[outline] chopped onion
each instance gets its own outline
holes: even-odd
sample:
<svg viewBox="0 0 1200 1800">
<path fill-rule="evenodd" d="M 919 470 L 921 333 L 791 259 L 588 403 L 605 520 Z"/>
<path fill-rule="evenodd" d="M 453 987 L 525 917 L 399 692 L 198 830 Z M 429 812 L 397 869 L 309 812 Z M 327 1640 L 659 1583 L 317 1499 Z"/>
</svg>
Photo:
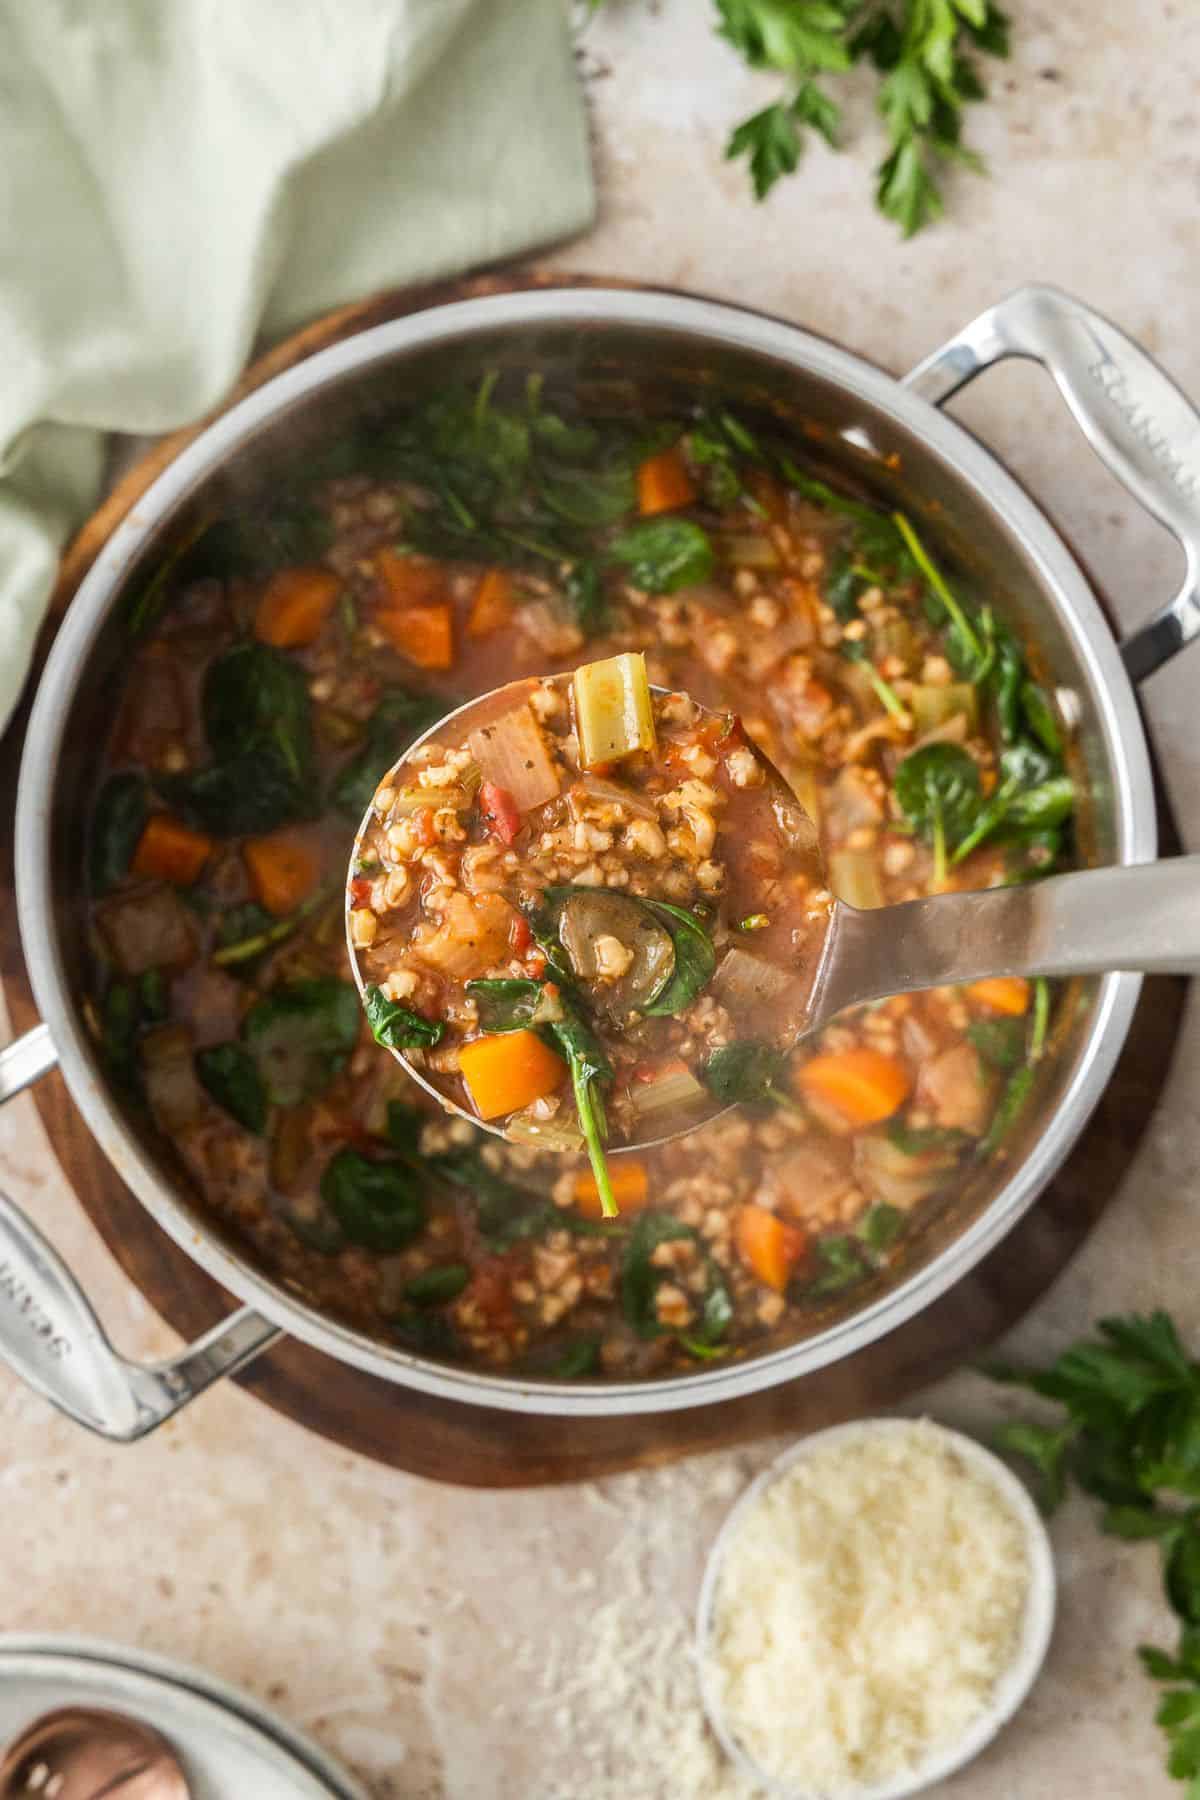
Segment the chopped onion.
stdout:
<svg viewBox="0 0 1200 1800">
<path fill-rule="evenodd" d="M 779 552 L 769 538 L 759 533 L 747 534 L 730 534 L 718 539 L 720 553 L 725 561 L 735 566 L 762 569 L 776 569 L 780 564 Z"/>
<path fill-rule="evenodd" d="M 936 1191 L 957 1159 L 943 1150 L 924 1151 L 915 1155 L 903 1150 L 885 1135 L 862 1134 L 855 1141 L 855 1169 L 860 1182 L 873 1197 L 905 1212 Z"/>
<path fill-rule="evenodd" d="M 644 818 L 657 822 L 657 809 L 654 801 L 638 792 L 586 771 L 571 792 L 574 796 L 581 792 L 589 798 L 601 804 L 621 806 L 627 814 Z"/>
<path fill-rule="evenodd" d="M 729 1009 L 743 1014 L 779 1000 L 795 985 L 795 975 L 777 965 L 738 947 L 734 947 L 722 958 L 711 985 L 711 991 L 720 1002 Z"/>
<path fill-rule="evenodd" d="M 655 1114 L 662 1111 L 686 1107 L 706 1098 L 706 1090 L 689 1069 L 675 1067 L 655 1080 L 630 1089 L 634 1111 L 641 1117 Z"/>
<path fill-rule="evenodd" d="M 578 1151 L 583 1147 L 584 1139 L 579 1129 L 564 1118 L 538 1119 L 524 1111 L 511 1116 L 505 1128 L 505 1135 L 510 1141 L 560 1153 Z"/>
<path fill-rule="evenodd" d="M 860 910 L 869 910 L 881 907 L 886 903 L 875 853 L 867 850 L 843 850 L 832 851 L 828 860 L 829 890 L 841 901 Z"/>
<path fill-rule="evenodd" d="M 978 722 L 978 705 L 976 689 L 972 683 L 914 684 L 908 702 L 918 734 L 927 734 L 945 725 L 948 721 L 960 718 L 965 721 L 964 736 L 975 730 Z"/>
<path fill-rule="evenodd" d="M 485 780 L 509 793 L 518 811 L 523 813 L 554 798 L 560 791 L 559 776 L 548 750 L 543 733 L 529 704 L 524 704 L 470 734 L 469 746 Z"/>
<path fill-rule="evenodd" d="M 419 811 L 427 809 L 436 811 L 447 808 L 458 811 L 470 806 L 471 796 L 465 787 L 455 785 L 442 787 L 406 788 L 397 792 L 391 810 L 392 816 L 403 817 L 414 815 Z"/>
</svg>

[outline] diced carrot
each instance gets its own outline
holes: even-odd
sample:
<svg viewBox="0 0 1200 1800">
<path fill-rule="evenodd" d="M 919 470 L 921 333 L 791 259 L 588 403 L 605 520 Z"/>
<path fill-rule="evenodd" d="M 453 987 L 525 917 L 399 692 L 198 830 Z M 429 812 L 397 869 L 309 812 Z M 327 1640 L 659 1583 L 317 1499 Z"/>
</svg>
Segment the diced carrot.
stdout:
<svg viewBox="0 0 1200 1800">
<path fill-rule="evenodd" d="M 567 1070 L 563 1061 L 533 1029 L 483 1036 L 463 1044 L 459 1054 L 460 1070 L 479 1116 L 485 1120 L 504 1116 L 552 1093 L 560 1086 Z"/>
<path fill-rule="evenodd" d="M 448 670 L 454 665 L 453 608 L 449 602 L 437 604 L 380 607 L 375 614 L 375 622 L 401 654 L 418 667 L 433 670 Z"/>
<path fill-rule="evenodd" d="M 493 568 L 485 572 L 474 594 L 466 628 L 469 637 L 479 637 L 487 635 L 509 624 L 513 609 L 513 585 L 510 575 L 503 569 Z"/>
<path fill-rule="evenodd" d="M 808 1234 L 800 1227 L 786 1222 L 765 1208 L 747 1203 L 739 1209 L 735 1223 L 735 1242 L 741 1258 L 763 1284 L 780 1293 L 786 1289 L 794 1270 L 807 1251 L 809 1242 Z"/>
<path fill-rule="evenodd" d="M 905 1066 L 894 1058 L 869 1048 L 862 1047 L 815 1056 L 799 1068 L 796 1078 L 801 1093 L 827 1104 L 854 1126 L 866 1126 L 881 1122 L 891 1116 L 910 1094 L 912 1084 Z"/>
<path fill-rule="evenodd" d="M 254 624 L 255 635 L 262 641 L 282 649 L 305 646 L 313 642 L 319 634 L 340 590 L 341 582 L 331 571 L 318 566 L 303 566 L 280 570 L 270 578 L 257 607 Z"/>
<path fill-rule="evenodd" d="M 243 844 L 242 854 L 256 898 L 266 911 L 277 917 L 289 915 L 307 898 L 316 885 L 320 868 L 318 858 L 307 845 L 285 834 L 279 833 L 266 837 L 250 839 Z"/>
<path fill-rule="evenodd" d="M 206 835 L 195 831 L 166 813 L 153 813 L 147 821 L 131 861 L 132 873 L 146 878 L 163 880 L 181 887 L 190 886 L 197 878 L 214 850 L 213 840 Z"/>
<path fill-rule="evenodd" d="M 1028 1009 L 1030 1001 L 1030 984 L 1026 979 L 1017 977 L 998 977 L 984 979 L 970 984 L 966 990 L 968 1000 L 999 1014 L 1015 1017 L 1023 1015 Z"/>
<path fill-rule="evenodd" d="M 644 1208 L 649 1194 L 648 1174 L 644 1163 L 632 1158 L 622 1157 L 613 1159 L 610 1168 L 612 1190 L 621 1214 L 636 1213 Z M 603 1216 L 599 1190 L 593 1175 L 585 1171 L 576 1176 L 574 1186 L 574 1201 L 576 1209 L 587 1219 L 599 1219 Z"/>
<path fill-rule="evenodd" d="M 375 569 L 386 590 L 385 606 L 393 610 L 446 601 L 449 597 L 448 579 L 441 564 L 400 554 L 388 546 L 376 553 Z"/>
<path fill-rule="evenodd" d="M 679 448 L 675 446 L 643 461 L 637 469 L 637 487 L 639 511 L 643 516 L 684 508 L 696 500 L 696 490 Z"/>
</svg>

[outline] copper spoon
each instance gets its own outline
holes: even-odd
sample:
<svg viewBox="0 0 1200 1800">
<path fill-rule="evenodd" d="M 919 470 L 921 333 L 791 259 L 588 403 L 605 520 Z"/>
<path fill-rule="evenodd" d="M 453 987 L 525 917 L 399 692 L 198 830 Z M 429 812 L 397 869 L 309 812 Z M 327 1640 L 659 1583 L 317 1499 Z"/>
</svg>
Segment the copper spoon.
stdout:
<svg viewBox="0 0 1200 1800">
<path fill-rule="evenodd" d="M 1200 854 L 1140 865 L 1082 870 L 1015 886 L 936 895 L 866 911 L 834 900 L 823 948 L 800 1008 L 798 1038 L 812 1034 L 843 1010 L 889 996 L 998 976 L 1069 977 L 1124 971 L 1189 974 L 1200 972 Z M 443 739 L 448 745 L 462 742 L 469 727 L 494 716 L 538 684 L 530 680 L 501 687 L 447 715 L 413 743 L 396 766 L 401 768 L 418 748 Z M 436 1089 L 396 1050 L 408 1072 L 447 1109 L 503 1138 L 503 1123 L 484 1122 Z M 799 806 L 785 779 L 759 748 L 750 744 L 769 781 L 792 812 Z M 658 1137 L 611 1147 L 610 1153 L 646 1148 L 694 1128 L 686 1126 Z M 351 966 L 361 993 L 364 988 L 357 953 L 349 938 Z"/>
<path fill-rule="evenodd" d="M 175 1752 L 159 1733 L 126 1715 L 104 1710 L 69 1707 L 41 1716 L 17 1736 L 0 1761 L 0 1800 L 192 1800 L 191 1790 Z"/>
</svg>

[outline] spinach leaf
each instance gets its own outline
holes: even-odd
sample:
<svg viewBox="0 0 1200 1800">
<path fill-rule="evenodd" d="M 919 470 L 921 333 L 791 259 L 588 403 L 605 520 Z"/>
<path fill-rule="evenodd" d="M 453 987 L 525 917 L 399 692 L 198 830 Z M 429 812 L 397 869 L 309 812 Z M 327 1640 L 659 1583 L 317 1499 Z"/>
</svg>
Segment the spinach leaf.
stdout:
<svg viewBox="0 0 1200 1800">
<path fill-rule="evenodd" d="M 208 768 L 159 778 L 158 787 L 168 800 L 218 837 L 266 831 L 279 825 L 314 816 L 318 805 L 311 709 L 306 677 L 299 665 L 268 645 L 249 642 L 235 645 L 211 662 L 202 687 L 201 707 L 206 737 L 214 759 Z"/>
<path fill-rule="evenodd" d="M 1017 1068 L 1024 1060 L 1026 1037 L 1026 1024 L 1023 1018 L 977 1018 L 967 1027 L 967 1037 L 987 1063 L 997 1069 L 1009 1072 Z"/>
<path fill-rule="evenodd" d="M 1017 643 L 1007 629 L 992 622 L 994 657 L 987 684 L 994 698 L 1001 735 L 1005 743 L 1014 743 L 1021 731 L 1021 691 L 1025 676 L 1024 661 Z"/>
<path fill-rule="evenodd" d="M 294 912 L 278 919 L 254 902 L 230 908 L 222 913 L 216 928 L 217 947 L 211 955 L 215 966 L 235 968 L 241 972 L 272 948 L 290 938 L 306 919 L 330 902 L 333 889 L 327 886 L 319 889 L 305 900 Z"/>
<path fill-rule="evenodd" d="M 267 1097 L 255 1058 L 245 1046 L 236 1042 L 226 1043 L 198 1050 L 195 1056 L 196 1073 L 201 1083 L 213 1100 L 247 1130 L 256 1135 L 262 1135 L 266 1128 L 268 1109 Z"/>
<path fill-rule="evenodd" d="M 896 1118 L 888 1123 L 887 1134 L 889 1141 L 906 1154 L 914 1156 L 921 1156 L 937 1150 L 960 1150 L 970 1141 L 965 1134 L 955 1129 L 933 1127 L 925 1128 L 912 1128 Z"/>
<path fill-rule="evenodd" d="M 857 1234 L 870 1251 L 879 1254 L 891 1247 L 903 1232 L 905 1223 L 905 1215 L 901 1210 L 881 1201 L 870 1208 L 857 1228 Z"/>
<path fill-rule="evenodd" d="M 443 1311 L 409 1305 L 388 1321 L 394 1340 L 404 1349 L 418 1355 L 449 1360 L 461 1355 L 461 1347 L 447 1315 Z"/>
<path fill-rule="evenodd" d="M 863 1245 L 858 1239 L 845 1235 L 831 1237 L 818 1238 L 816 1246 L 817 1254 L 823 1271 L 807 1287 L 806 1292 L 809 1297 L 820 1298 L 838 1293 L 866 1277 L 871 1268 L 865 1257 Z"/>
<path fill-rule="evenodd" d="M 716 968 L 716 952 L 710 935 L 694 913 L 662 901 L 643 900 L 639 903 L 655 915 L 670 933 L 675 951 L 675 966 L 670 979 L 658 996 L 642 1008 L 646 1016 L 672 1016 L 682 1011 L 709 982 Z"/>
<path fill-rule="evenodd" d="M 1026 722 L 1034 736 L 1052 756 L 1058 757 L 1062 755 L 1063 743 L 1061 727 L 1050 698 L 1043 688 L 1030 678 L 1025 678 L 1020 687 L 1020 706 Z"/>
<path fill-rule="evenodd" d="M 425 1120 L 421 1112 L 416 1108 L 403 1101 L 391 1100 L 386 1105 L 386 1130 L 388 1140 L 395 1149 L 414 1156 L 419 1154 L 420 1136 Z"/>
<path fill-rule="evenodd" d="M 690 1228 L 669 1214 L 649 1210 L 639 1216 L 630 1235 L 623 1258 L 620 1276 L 620 1298 L 624 1317 L 640 1338 L 650 1339 L 662 1335 L 665 1329 L 658 1320 L 655 1303 L 658 1288 L 668 1273 L 651 1262 L 651 1255 L 660 1244 L 695 1236 Z"/>
<path fill-rule="evenodd" d="M 545 1028 L 567 1060 L 578 1121 L 582 1131 L 600 1198 L 602 1215 L 607 1219 L 616 1216 L 619 1210 L 613 1192 L 604 1146 L 608 1130 L 602 1095 L 598 1084 L 611 1081 L 613 1070 L 601 1043 L 576 1008 L 564 1003 L 563 1016 Z"/>
<path fill-rule="evenodd" d="M 697 1232 L 669 1214 L 651 1211 L 641 1214 L 634 1225 L 623 1256 L 620 1277 L 620 1297 L 624 1317 L 640 1338 L 649 1339 L 668 1334 L 670 1329 L 659 1322 L 656 1307 L 657 1291 L 664 1280 L 674 1279 L 671 1271 L 653 1264 L 653 1252 L 664 1242 L 687 1239 L 702 1248 Z M 707 1280 L 699 1321 L 679 1340 L 696 1354 L 708 1354 L 728 1329 L 733 1319 L 732 1301 L 721 1271 L 711 1258 L 704 1256 Z"/>
<path fill-rule="evenodd" d="M 753 1104 L 767 1102 L 777 1097 L 777 1085 L 785 1076 L 788 1064 L 787 1056 L 767 1044 L 753 1040 L 743 1040 L 717 1049 L 710 1053 L 701 1072 L 704 1083 L 717 1098 L 727 1104 Z"/>
<path fill-rule="evenodd" d="M 205 525 L 181 556 L 177 572 L 180 584 L 207 578 L 226 580 L 234 576 L 260 577 L 283 566 L 318 561 L 333 540 L 332 520 L 302 492 L 288 492 L 277 485 L 272 490 L 269 506 L 241 508 Z"/>
<path fill-rule="evenodd" d="M 138 982 L 138 1000 L 142 1018 L 148 1023 L 160 1023 L 166 1020 L 169 1013 L 169 997 L 166 978 L 161 968 L 151 968 L 143 972 Z"/>
<path fill-rule="evenodd" d="M 131 984 L 113 981 L 106 989 L 101 1009 L 101 1048 L 104 1061 L 111 1077 L 118 1082 L 129 1085 L 136 1081 L 137 1071 L 135 1048 L 140 1022 L 140 1014 L 137 992 Z"/>
<path fill-rule="evenodd" d="M 469 1193 L 475 1201 L 475 1220 L 477 1228 L 491 1250 L 500 1253 L 523 1239 L 541 1236 L 554 1226 L 569 1226 L 569 1215 L 561 1211 L 542 1195 L 513 1182 L 484 1163 L 476 1149 L 454 1150 L 429 1160 L 425 1167 L 436 1179 Z"/>
<path fill-rule="evenodd" d="M 365 989 L 364 1008 L 375 1042 L 394 1050 L 436 1046 L 444 1034 L 445 1027 L 442 1021 L 430 1021 L 410 1008 L 388 999 L 379 986 L 371 985 Z"/>
<path fill-rule="evenodd" d="M 602 1339 L 598 1332 L 579 1336 L 566 1346 L 555 1360 L 536 1373 L 550 1379 L 571 1380 L 595 1373 L 599 1363 L 599 1355 Z"/>
<path fill-rule="evenodd" d="M 441 1305 L 457 1297 L 469 1283 L 470 1270 L 464 1264 L 445 1264 L 431 1268 L 415 1275 L 406 1282 L 404 1289 L 405 1298 L 415 1305 Z"/>
<path fill-rule="evenodd" d="M 343 1068 L 358 1038 L 360 1019 L 358 995 L 352 984 L 329 977 L 318 977 L 276 985 L 253 1005 L 242 1022 L 242 1038 L 256 1060 L 268 1100 L 282 1106 L 292 1106 L 323 1091 Z"/>
<path fill-rule="evenodd" d="M 610 608 L 599 565 L 593 559 L 582 559 L 575 562 L 565 577 L 564 590 L 568 609 L 575 622 L 588 638 L 598 635 L 606 629 L 610 621 Z"/>
<path fill-rule="evenodd" d="M 265 747 L 275 749 L 281 766 L 297 781 L 308 780 L 314 769 L 311 712 L 306 676 L 301 667 L 275 648 L 256 641 L 234 645 L 211 662 L 202 688 L 201 707 L 207 741 L 216 758 L 228 758 Z"/>
<path fill-rule="evenodd" d="M 977 820 L 982 799 L 978 766 L 964 749 L 950 743 L 932 743 L 910 753 L 897 767 L 894 782 L 896 798 L 907 819 L 934 849 L 934 877 L 938 882 L 945 876 L 948 850 L 968 839 Z"/>
<path fill-rule="evenodd" d="M 357 824 L 363 818 L 384 775 L 426 729 L 458 703 L 452 699 L 395 688 L 384 693 L 366 725 L 366 744 L 339 771 L 330 790 L 330 799 L 337 809 Z"/>
<path fill-rule="evenodd" d="M 614 538 L 608 547 L 610 556 L 628 567 L 629 579 L 634 586 L 650 593 L 670 593 L 684 587 L 709 581 L 715 568 L 715 556 L 711 542 L 702 528 L 690 520 L 670 517 L 640 522 Z"/>
<path fill-rule="evenodd" d="M 326 1167 L 321 1178 L 320 1193 L 349 1242 L 382 1253 L 400 1250 L 420 1234 L 425 1222 L 425 1208 L 415 1173 L 398 1161 L 374 1161 L 354 1149 L 344 1149 L 336 1153 Z"/>
<path fill-rule="evenodd" d="M 839 546 L 830 559 L 824 587 L 824 598 L 840 623 L 845 625 L 860 615 L 858 601 L 869 585 L 860 574 L 850 550 Z"/>
<path fill-rule="evenodd" d="M 111 776 L 100 789 L 92 811 L 89 839 L 89 879 L 93 895 L 103 895 L 119 883 L 127 873 L 147 818 L 147 793 L 143 777 L 139 773 L 127 772 Z"/>
<path fill-rule="evenodd" d="M 540 496 L 551 511 L 574 525 L 591 528 L 612 524 L 633 510 L 636 502 L 636 488 L 633 467 L 619 466 L 598 470 L 561 466 L 544 472 L 540 479 Z"/>
<path fill-rule="evenodd" d="M 1022 739 L 1003 750 L 1000 760 L 1000 780 L 995 790 L 982 807 L 969 833 L 958 844 L 952 861 L 958 863 L 988 839 L 997 835 L 1018 838 L 1026 833 L 1040 833 L 1062 826 L 1072 815 L 1075 802 L 1074 784 L 1069 777 L 1061 773 L 1048 753 L 1028 739 Z"/>
</svg>

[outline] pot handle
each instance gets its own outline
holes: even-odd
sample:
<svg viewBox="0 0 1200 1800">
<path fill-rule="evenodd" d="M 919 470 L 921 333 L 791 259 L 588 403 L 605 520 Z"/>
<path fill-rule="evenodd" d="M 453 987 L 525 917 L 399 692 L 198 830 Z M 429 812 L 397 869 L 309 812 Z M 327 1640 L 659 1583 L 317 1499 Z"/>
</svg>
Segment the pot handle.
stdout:
<svg viewBox="0 0 1200 1800">
<path fill-rule="evenodd" d="M 1030 284 L 983 313 L 910 372 L 902 384 L 939 407 L 986 368 L 1013 355 L 1033 359 L 1049 371 L 1094 451 L 1139 503 L 1175 535 L 1187 559 L 1183 584 L 1177 596 L 1123 642 L 1121 653 L 1130 677 L 1137 682 L 1155 671 L 1200 632 L 1200 413 L 1154 360 L 1100 313 L 1053 287 Z"/>
<path fill-rule="evenodd" d="M 132 1442 L 148 1434 L 220 1378 L 235 1373 L 282 1335 L 277 1327 L 249 1308 L 241 1308 L 170 1360 L 147 1365 L 129 1362 L 115 1351 L 78 1283 L 48 1241 L 7 1195 L 0 1191 L 0 1358 L 29 1385 L 74 1420 L 111 1441 Z M 57 1056 L 47 1028 L 43 1023 L 0 1051 L 0 1105 L 56 1066 Z"/>
</svg>

